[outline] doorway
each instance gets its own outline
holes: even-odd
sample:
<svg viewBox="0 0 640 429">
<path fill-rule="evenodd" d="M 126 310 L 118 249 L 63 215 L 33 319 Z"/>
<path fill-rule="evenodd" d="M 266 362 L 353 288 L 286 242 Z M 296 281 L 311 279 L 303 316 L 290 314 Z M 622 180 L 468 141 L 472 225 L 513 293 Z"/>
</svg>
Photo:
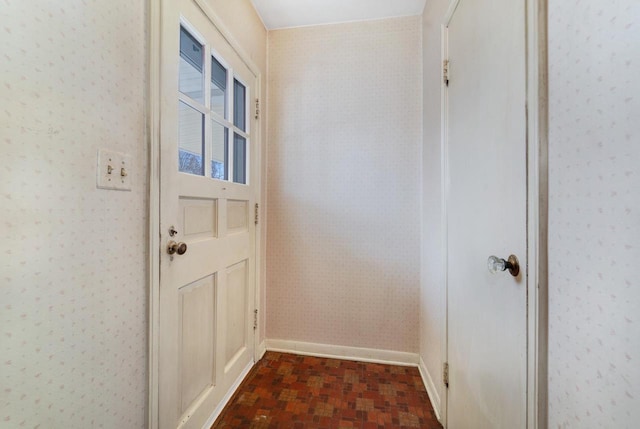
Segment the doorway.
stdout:
<svg viewBox="0 0 640 429">
<path fill-rule="evenodd" d="M 543 304 L 546 285 L 544 275 L 546 194 L 545 129 L 543 100 L 546 71 L 540 66 L 544 61 L 544 34 L 540 35 L 541 2 L 495 0 L 481 5 L 470 1 L 452 1 L 443 26 L 443 123 L 444 159 L 447 301 L 445 374 L 446 390 L 445 423 L 448 428 L 510 428 L 545 427 L 545 407 L 540 399 L 545 397 L 545 339 L 546 315 Z"/>
<path fill-rule="evenodd" d="M 157 75 L 152 74 L 152 124 L 157 126 L 152 141 L 152 160 L 156 161 L 157 181 L 152 180 L 152 217 L 156 230 L 152 230 L 152 261 L 150 426 L 162 428 L 200 428 L 211 422 L 255 362 L 256 260 L 256 204 L 259 199 L 259 155 L 257 118 L 252 108 L 259 86 L 259 73 L 238 51 L 210 7 L 200 0 L 164 0 L 151 8 L 152 20 L 157 26 L 152 42 L 155 46 Z"/>
</svg>

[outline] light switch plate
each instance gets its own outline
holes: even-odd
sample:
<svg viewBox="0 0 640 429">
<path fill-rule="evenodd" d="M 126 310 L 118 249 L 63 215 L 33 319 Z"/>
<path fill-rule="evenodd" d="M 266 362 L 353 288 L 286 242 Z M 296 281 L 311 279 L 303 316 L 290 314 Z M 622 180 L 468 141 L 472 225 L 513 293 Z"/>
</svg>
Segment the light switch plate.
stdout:
<svg viewBox="0 0 640 429">
<path fill-rule="evenodd" d="M 97 188 L 104 189 L 131 191 L 131 175 L 132 171 L 131 157 L 129 154 L 100 149 L 98 152 L 97 169 Z"/>
</svg>

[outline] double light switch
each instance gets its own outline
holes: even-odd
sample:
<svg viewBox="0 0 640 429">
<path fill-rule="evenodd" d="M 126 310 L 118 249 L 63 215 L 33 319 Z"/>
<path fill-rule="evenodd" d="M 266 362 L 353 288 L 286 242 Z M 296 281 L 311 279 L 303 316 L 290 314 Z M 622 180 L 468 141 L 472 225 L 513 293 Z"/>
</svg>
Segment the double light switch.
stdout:
<svg viewBox="0 0 640 429">
<path fill-rule="evenodd" d="M 98 150 L 97 179 L 97 188 L 106 189 L 131 191 L 131 156 L 127 154 L 123 153 L 105 150 Z"/>
</svg>

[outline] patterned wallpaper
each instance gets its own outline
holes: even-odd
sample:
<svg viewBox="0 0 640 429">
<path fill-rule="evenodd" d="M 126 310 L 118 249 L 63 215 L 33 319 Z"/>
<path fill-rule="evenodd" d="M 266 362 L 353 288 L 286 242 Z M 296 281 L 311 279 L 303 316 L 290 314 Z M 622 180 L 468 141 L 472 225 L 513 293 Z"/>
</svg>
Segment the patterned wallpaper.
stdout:
<svg viewBox="0 0 640 429">
<path fill-rule="evenodd" d="M 414 352 L 418 350 L 418 318 L 420 231 L 419 196 L 421 120 L 421 41 L 420 16 L 361 23 L 309 27 L 269 32 L 269 109 L 267 287 L 267 338 Z"/>
<path fill-rule="evenodd" d="M 636 0 L 577 0 L 569 1 L 551 0 L 549 4 L 550 116 L 550 167 L 549 284 L 549 428 L 637 428 L 640 421 L 640 284 L 638 273 L 640 264 L 640 80 L 640 3 Z"/>
<path fill-rule="evenodd" d="M 0 171 L 0 239 L 2 244 L 0 264 L 0 428 L 141 428 L 145 426 L 147 394 L 147 307 L 146 303 L 147 155 L 144 132 L 145 32 L 145 2 L 84 0 L 48 1 L 1 0 L 0 9 L 0 149 L 2 156 Z M 132 154 L 132 192 L 97 190 L 95 165 L 98 147 Z"/>
</svg>

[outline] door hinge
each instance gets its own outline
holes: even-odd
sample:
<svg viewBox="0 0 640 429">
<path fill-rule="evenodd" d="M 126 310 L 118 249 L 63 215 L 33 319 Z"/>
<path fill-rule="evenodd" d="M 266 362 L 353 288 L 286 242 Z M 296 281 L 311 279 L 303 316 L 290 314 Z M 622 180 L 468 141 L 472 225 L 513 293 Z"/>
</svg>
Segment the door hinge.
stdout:
<svg viewBox="0 0 640 429">
<path fill-rule="evenodd" d="M 443 60 L 443 81 L 444 85 L 449 86 L 449 60 Z"/>
<path fill-rule="evenodd" d="M 448 362 L 444 362 L 446 363 L 443 363 L 443 382 L 446 388 L 450 387 L 449 386 L 449 366 Z"/>
<path fill-rule="evenodd" d="M 255 225 L 258 225 L 259 221 L 259 204 L 257 203 L 255 204 L 255 208 L 254 219 Z"/>
<path fill-rule="evenodd" d="M 255 309 L 254 312 L 254 324 L 253 329 L 256 330 L 257 330 L 258 322 L 258 309 Z"/>
<path fill-rule="evenodd" d="M 260 109 L 260 103 L 258 98 L 256 98 L 255 101 L 255 119 L 257 120 L 259 119 Z"/>
</svg>

